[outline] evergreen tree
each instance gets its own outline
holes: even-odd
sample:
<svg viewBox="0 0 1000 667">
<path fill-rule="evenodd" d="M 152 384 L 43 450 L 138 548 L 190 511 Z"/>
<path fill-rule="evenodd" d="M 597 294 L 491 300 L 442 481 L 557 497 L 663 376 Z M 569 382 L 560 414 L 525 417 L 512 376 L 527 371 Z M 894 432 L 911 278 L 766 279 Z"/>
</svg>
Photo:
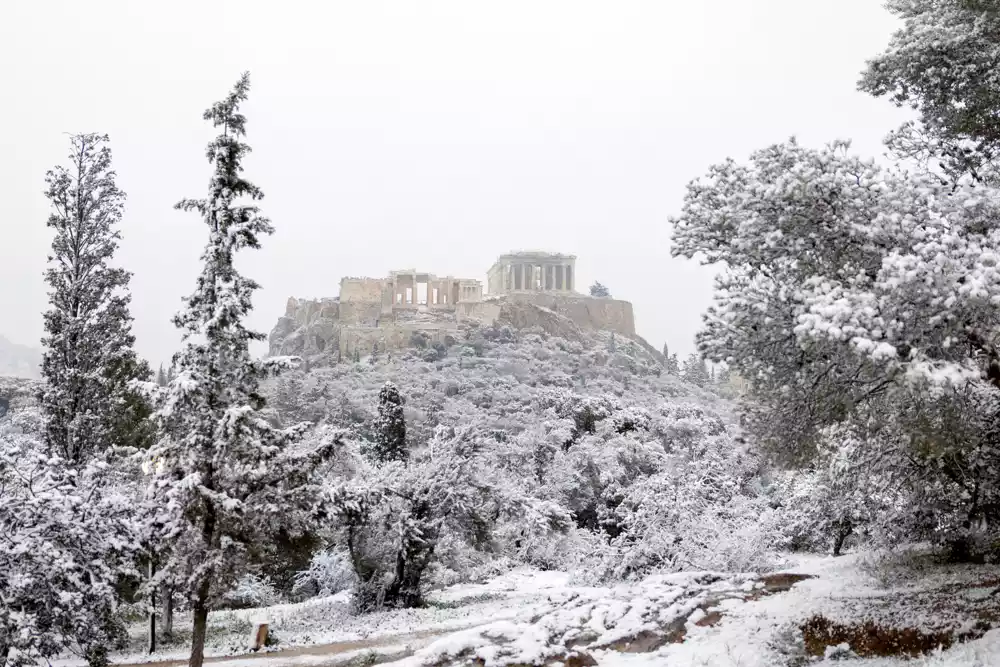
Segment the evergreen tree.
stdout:
<svg viewBox="0 0 1000 667">
<path fill-rule="evenodd" d="M 374 424 L 374 442 L 368 451 L 369 457 L 377 463 L 385 463 L 391 461 L 405 461 L 409 455 L 406 446 L 406 426 L 403 408 L 403 399 L 397 387 L 390 382 L 386 382 L 379 393 L 378 414 Z"/>
<path fill-rule="evenodd" d="M 167 376 L 166 372 L 162 363 L 161 363 L 157 372 L 156 381 L 158 386 L 166 386 L 167 382 Z"/>
<path fill-rule="evenodd" d="M 375 365 L 377 358 L 378 347 L 377 342 L 373 342 L 371 355 L 369 359 L 369 365 Z"/>
<path fill-rule="evenodd" d="M 589 287 L 590 296 L 595 297 L 601 297 L 606 298 L 612 296 L 608 288 L 599 282 L 595 282 L 595 283 Z"/>
<path fill-rule="evenodd" d="M 259 235 L 273 233 L 271 224 L 254 204 L 238 203 L 239 199 L 260 200 L 263 192 L 242 177 L 241 161 L 251 148 L 240 140 L 245 136 L 245 118 L 238 109 L 249 93 L 249 75 L 244 74 L 230 94 L 203 114 L 222 132 L 208 147 L 207 156 L 214 169 L 207 199 L 180 201 L 177 209 L 198 211 L 209 229 L 209 240 L 202 257 L 204 265 L 195 290 L 173 322 L 183 331 L 184 348 L 175 357 L 178 377 L 158 394 L 157 419 L 162 435 L 150 453 L 153 473 L 147 496 L 153 512 L 148 523 L 156 541 L 170 546 L 155 583 L 168 584 L 190 600 L 193 622 L 190 667 L 202 667 L 208 612 L 246 569 L 256 547 L 273 543 L 279 530 L 292 537 L 308 529 L 320 492 L 313 484 L 312 469 L 329 451 L 326 444 L 321 447 L 294 446 L 308 426 L 302 423 L 287 429 L 273 428 L 260 412 L 265 404 L 259 386 L 261 379 L 293 364 L 289 358 L 254 359 L 248 345 L 266 337 L 245 327 L 256 282 L 240 274 L 233 263 L 238 250 L 259 247 Z"/>
<path fill-rule="evenodd" d="M 49 286 L 50 309 L 44 314 L 45 338 L 42 371 L 46 383 L 39 398 L 46 417 L 45 440 L 48 451 L 78 468 L 97 452 L 112 446 L 140 444 L 149 407 L 130 387 L 131 381 L 149 379 L 149 366 L 134 355 L 129 306 L 129 272 L 111 265 L 121 237 L 118 228 L 126 196 L 116 185 L 107 135 L 82 134 L 71 137 L 70 167 L 59 166 L 48 172 L 46 196 L 54 209 L 46 224 L 55 231 L 46 279 Z"/>
<path fill-rule="evenodd" d="M 608 347 L 608 351 L 613 354 L 616 352 L 616 346 L 615 335 L 612 330 Z"/>
<path fill-rule="evenodd" d="M 705 386 L 710 383 L 710 378 L 708 370 L 705 364 L 705 360 L 696 354 L 692 353 L 684 362 L 682 373 L 685 380 L 699 386 Z"/>
<path fill-rule="evenodd" d="M 665 342 L 663 348 L 664 364 L 664 368 L 667 373 L 671 375 L 680 375 L 680 364 L 676 353 L 670 354 L 666 343 Z"/>
</svg>

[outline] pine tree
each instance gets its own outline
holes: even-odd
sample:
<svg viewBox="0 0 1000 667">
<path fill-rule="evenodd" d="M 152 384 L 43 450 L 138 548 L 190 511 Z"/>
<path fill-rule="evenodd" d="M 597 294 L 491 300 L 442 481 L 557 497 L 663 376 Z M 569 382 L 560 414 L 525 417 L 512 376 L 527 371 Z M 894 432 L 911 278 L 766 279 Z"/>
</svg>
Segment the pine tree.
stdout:
<svg viewBox="0 0 1000 667">
<path fill-rule="evenodd" d="M 693 353 L 685 360 L 683 367 L 683 376 L 685 380 L 699 386 L 706 386 L 710 381 L 709 373 L 704 359 Z"/>
<path fill-rule="evenodd" d="M 158 386 L 166 386 L 167 382 L 167 376 L 166 372 L 162 363 L 161 363 L 157 372 L 156 381 Z"/>
<path fill-rule="evenodd" d="M 150 409 L 129 384 L 134 380 L 145 380 L 151 375 L 147 364 L 136 357 L 129 308 L 129 272 L 111 265 L 121 237 L 117 227 L 122 217 L 125 195 L 116 185 L 107 135 L 82 134 L 71 137 L 70 167 L 58 166 L 46 174 L 47 192 L 53 211 L 46 224 L 55 231 L 46 279 L 49 286 L 50 309 L 44 314 L 45 338 L 42 371 L 46 383 L 39 398 L 46 418 L 45 439 L 47 450 L 79 468 L 97 452 L 113 446 L 142 444 L 144 423 Z"/>
<path fill-rule="evenodd" d="M 378 414 L 374 424 L 374 442 L 368 451 L 369 457 L 377 463 L 385 463 L 391 461 L 405 461 L 409 455 L 406 446 L 406 426 L 403 408 L 403 399 L 397 387 L 390 382 L 386 382 L 379 393 Z"/>
<path fill-rule="evenodd" d="M 663 348 L 664 364 L 664 368 L 667 373 L 671 375 L 680 375 L 680 365 L 676 353 L 671 354 L 666 343 L 665 342 Z"/>
<path fill-rule="evenodd" d="M 607 298 L 611 296 L 611 294 L 608 288 L 599 282 L 595 282 L 590 286 L 589 290 L 590 296 L 595 297 Z"/>
<path fill-rule="evenodd" d="M 208 611 L 246 569 L 254 546 L 272 543 L 279 528 L 293 536 L 308 529 L 320 492 L 311 474 L 313 466 L 329 453 L 327 442 L 318 447 L 293 446 L 306 430 L 306 423 L 280 430 L 271 426 L 261 413 L 265 403 L 258 387 L 261 379 L 295 364 L 288 358 L 254 359 L 248 345 L 266 337 L 245 327 L 257 283 L 239 273 L 233 263 L 238 250 L 259 248 L 259 235 L 273 233 L 272 225 L 253 204 L 238 203 L 238 199 L 260 200 L 263 192 L 242 177 L 241 161 L 251 148 L 240 140 L 245 136 L 245 117 L 238 111 L 249 90 L 249 74 L 243 75 L 230 94 L 203 114 L 221 133 L 208 147 L 207 156 L 214 169 L 207 199 L 180 201 L 177 209 L 198 211 L 209 229 L 209 240 L 202 257 L 204 265 L 195 290 L 173 322 L 183 331 L 184 348 L 175 357 L 177 376 L 157 397 L 160 437 L 150 454 L 154 474 L 146 495 L 153 512 L 149 524 L 157 541 L 171 546 L 155 582 L 170 585 L 190 600 L 193 617 L 191 667 L 202 667 Z"/>
</svg>

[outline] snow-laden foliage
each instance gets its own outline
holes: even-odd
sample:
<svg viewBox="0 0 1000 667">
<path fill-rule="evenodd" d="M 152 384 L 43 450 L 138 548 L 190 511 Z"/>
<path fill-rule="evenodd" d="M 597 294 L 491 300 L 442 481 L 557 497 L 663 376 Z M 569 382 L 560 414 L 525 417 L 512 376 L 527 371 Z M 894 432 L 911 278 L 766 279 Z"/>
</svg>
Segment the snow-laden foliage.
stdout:
<svg viewBox="0 0 1000 667">
<path fill-rule="evenodd" d="M 1000 127 L 997 101 L 1000 97 L 1000 70 L 996 67 L 1000 49 L 1000 8 L 994 0 L 890 0 L 885 6 L 904 22 L 893 36 L 886 50 L 870 61 L 860 83 L 860 89 L 876 96 L 886 96 L 899 106 L 910 106 L 919 113 L 920 123 L 905 125 L 892 142 L 904 155 L 939 162 L 951 179 L 961 174 L 971 174 L 978 180 L 996 180 L 996 157 L 1000 149 Z"/>
<path fill-rule="evenodd" d="M 271 606 L 281 602 L 281 596 L 269 578 L 249 572 L 238 579 L 232 589 L 225 593 L 222 602 L 227 606 L 235 608 L 254 608 Z"/>
<path fill-rule="evenodd" d="M 691 354 L 685 360 L 682 367 L 681 372 L 685 380 L 691 383 L 703 387 L 709 385 L 712 381 L 709 371 L 703 358 L 695 354 Z"/>
<path fill-rule="evenodd" d="M 822 150 L 806 149 L 793 141 L 753 153 L 749 166 L 727 161 L 690 185 L 681 216 L 675 222 L 675 254 L 691 257 L 698 254 L 729 267 L 719 279 L 716 300 L 698 340 L 701 348 L 712 360 L 724 361 L 745 377 L 789 419 L 774 420 L 802 441 L 818 426 L 835 423 L 856 406 L 905 381 L 955 385 L 985 377 L 1000 378 L 993 342 L 997 332 L 998 275 L 992 249 L 998 247 L 997 229 L 987 221 L 995 218 L 1000 200 L 993 192 L 962 182 L 949 186 L 930 176 L 881 167 L 848 155 L 846 144 L 836 143 Z"/>
<path fill-rule="evenodd" d="M 111 264 L 121 237 L 118 228 L 126 196 L 116 185 L 107 135 L 83 134 L 71 137 L 70 166 L 58 166 L 46 174 L 46 196 L 54 209 L 46 224 L 55 231 L 46 277 L 51 308 L 43 315 L 46 333 L 42 372 L 46 381 L 41 400 L 46 417 L 45 442 L 51 453 L 74 465 L 83 465 L 95 452 L 114 446 L 141 446 L 146 445 L 148 406 L 128 383 L 149 378 L 148 366 L 136 358 L 129 309 L 128 272 Z"/>
<path fill-rule="evenodd" d="M 330 501 L 341 528 L 341 535 L 360 585 L 356 600 L 360 609 L 368 610 L 384 606 L 417 606 L 422 600 L 421 579 L 434 558 L 438 543 L 445 534 L 460 537 L 470 544 L 482 543 L 490 539 L 489 526 L 501 516 L 522 509 L 521 499 L 505 497 L 506 485 L 499 485 L 487 466 L 487 450 L 493 440 L 488 434 L 474 427 L 451 428 L 438 425 L 430 443 L 408 462 L 391 461 L 379 467 L 362 469 L 357 476 L 331 489 Z"/>
<path fill-rule="evenodd" d="M 861 386 L 864 393 L 872 390 L 885 378 L 900 374 L 940 383 L 980 378 L 995 360 L 992 345 L 997 326 L 998 274 L 994 252 L 1000 231 L 991 223 L 1000 211 L 1000 199 L 995 192 L 963 182 L 948 186 L 931 177 L 878 166 L 847 154 L 847 144 L 837 143 L 818 151 L 790 142 L 753 153 L 749 166 L 727 161 L 690 185 L 681 216 L 675 220 L 675 254 L 691 257 L 700 253 L 712 262 L 723 262 L 732 269 L 720 279 L 718 298 L 698 341 L 711 358 L 732 363 L 751 380 L 766 382 L 785 370 L 791 376 L 808 361 L 837 354 L 857 356 L 857 367 L 848 367 L 843 358 L 831 372 L 838 386 Z"/>
<path fill-rule="evenodd" d="M 716 301 L 698 338 L 700 348 L 714 361 L 724 361 L 752 382 L 756 403 L 748 410 L 753 431 L 794 461 L 814 455 L 825 428 L 846 423 L 871 443 L 887 440 L 909 456 L 911 464 L 901 467 L 921 480 L 932 470 L 938 484 L 970 487 L 954 497 L 969 513 L 966 524 L 994 514 L 987 471 L 995 463 L 998 428 L 992 406 L 1000 379 L 998 351 L 1000 286 L 996 252 L 1000 245 L 1000 196 L 992 190 L 965 180 L 947 186 L 931 175 L 878 166 L 848 155 L 846 143 L 819 150 L 804 149 L 793 141 L 754 153 L 748 166 L 730 161 L 712 168 L 707 178 L 692 182 L 676 225 L 675 253 L 691 257 L 698 254 L 727 265 L 718 282 Z"/>
<path fill-rule="evenodd" d="M 349 555 L 344 552 L 331 549 L 323 549 L 314 553 L 308 568 L 296 574 L 294 586 L 292 593 L 299 598 L 304 598 L 333 595 L 352 588 L 356 581 Z"/>
<path fill-rule="evenodd" d="M 1000 515 L 995 499 L 1000 433 L 997 406 L 1000 396 L 1000 224 L 1000 192 L 994 186 L 998 115 L 996 67 L 998 9 L 994 2 L 909 0 L 888 4 L 905 21 L 885 53 L 870 62 L 861 88 L 914 107 L 922 118 L 891 135 L 888 144 L 913 170 L 896 163 L 885 167 L 849 155 L 846 141 L 813 151 L 792 141 L 755 152 L 747 165 L 728 160 L 690 184 L 681 215 L 675 221 L 674 254 L 725 264 L 698 346 L 710 359 L 725 362 L 749 381 L 754 401 L 747 408 L 749 429 L 788 461 L 805 462 L 812 469 L 790 485 L 785 509 L 797 514 L 799 527 L 824 525 L 835 548 L 856 528 L 875 529 L 880 538 L 928 538 L 948 543 L 957 557 L 969 557 L 973 542 L 993 541 Z"/>
<path fill-rule="evenodd" d="M 180 201 L 178 209 L 198 211 L 208 228 L 209 236 L 195 290 L 174 322 L 183 331 L 184 349 L 174 357 L 178 375 L 164 387 L 148 386 L 156 400 L 160 439 L 149 451 L 151 478 L 148 490 L 152 539 L 166 560 L 156 578 L 189 597 L 194 617 L 191 666 L 201 665 L 208 610 L 228 591 L 238 576 L 246 572 L 253 549 L 269 544 L 279 531 L 292 535 L 305 531 L 313 520 L 320 494 L 310 473 L 327 455 L 331 442 L 302 439 L 304 427 L 275 428 L 265 419 L 259 381 L 289 365 L 287 359 L 257 360 L 250 355 L 248 343 L 264 339 L 244 325 L 257 284 L 239 273 L 234 262 L 238 250 L 259 248 L 259 236 L 274 231 L 269 220 L 261 216 L 257 207 L 240 200 L 260 200 L 262 192 L 242 176 L 241 160 L 251 148 L 243 142 L 246 118 L 238 111 L 249 90 L 249 75 L 244 75 L 228 96 L 205 112 L 205 118 L 222 131 L 208 147 L 207 156 L 214 169 L 206 199 Z"/>
<path fill-rule="evenodd" d="M 0 658 L 7 658 L 7 665 L 31 665 L 68 649 L 83 655 L 92 666 L 106 664 L 107 655 L 124 640 L 124 630 L 116 614 L 115 579 L 134 549 L 130 536 L 134 534 L 130 499 L 115 491 L 120 486 L 107 466 L 72 467 L 58 457 L 48 456 L 39 438 L 44 424 L 35 406 L 18 407 L 0 421 L 0 573 Z"/>
<path fill-rule="evenodd" d="M 283 422 L 311 418 L 349 428 L 345 441 L 355 461 L 331 477 L 337 529 L 331 536 L 337 550 L 352 552 L 360 580 L 371 582 L 360 602 L 376 606 L 398 579 L 451 583 L 490 569 L 492 563 L 518 563 L 585 572 L 592 578 L 638 577 L 651 571 L 689 569 L 689 563 L 763 565 L 771 553 L 765 539 L 743 540 L 746 552 L 761 545 L 757 559 L 736 555 L 739 531 L 753 532 L 767 492 L 750 481 L 760 461 L 737 443 L 726 400 L 662 371 L 657 354 L 628 338 L 618 337 L 612 353 L 609 333 L 587 333 L 572 341 L 536 330 L 470 326 L 430 362 L 420 350 L 403 351 L 373 365 L 339 364 L 286 374 L 268 385 Z M 389 378 L 403 397 L 410 461 L 373 466 L 360 455 L 378 438 L 379 394 Z M 691 494 L 683 527 L 651 518 L 659 511 L 667 518 L 679 495 Z M 411 589 L 392 604 L 417 601 L 418 586 L 404 582 Z M 716 463 L 708 476 L 690 474 L 711 456 Z M 709 515 L 718 531 L 711 536 L 698 537 Z M 652 544 L 664 547 L 654 559 Z M 707 491 L 715 483 L 727 491 Z"/>
</svg>

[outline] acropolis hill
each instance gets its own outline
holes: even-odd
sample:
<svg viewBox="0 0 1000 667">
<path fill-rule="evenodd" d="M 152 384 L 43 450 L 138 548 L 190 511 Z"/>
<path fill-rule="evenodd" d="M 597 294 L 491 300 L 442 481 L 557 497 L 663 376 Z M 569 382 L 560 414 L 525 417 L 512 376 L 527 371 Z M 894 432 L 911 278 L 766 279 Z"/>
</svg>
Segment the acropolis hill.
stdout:
<svg viewBox="0 0 1000 667">
<path fill-rule="evenodd" d="M 475 322 L 484 325 L 502 323 L 519 329 L 537 326 L 553 334 L 571 338 L 581 329 L 612 331 L 646 344 L 636 335 L 632 305 L 628 301 L 587 296 L 576 292 L 576 256 L 544 252 L 517 252 L 500 256 L 487 273 L 488 293 L 484 293 L 483 283 L 476 279 L 439 276 L 410 269 L 391 271 L 386 278 L 364 278 L 346 277 L 341 280 L 339 296 L 314 300 L 290 298 L 285 313 L 269 335 L 270 355 L 291 354 L 312 358 L 319 356 L 336 359 L 441 342 L 446 345 L 458 337 L 462 323 Z"/>
</svg>

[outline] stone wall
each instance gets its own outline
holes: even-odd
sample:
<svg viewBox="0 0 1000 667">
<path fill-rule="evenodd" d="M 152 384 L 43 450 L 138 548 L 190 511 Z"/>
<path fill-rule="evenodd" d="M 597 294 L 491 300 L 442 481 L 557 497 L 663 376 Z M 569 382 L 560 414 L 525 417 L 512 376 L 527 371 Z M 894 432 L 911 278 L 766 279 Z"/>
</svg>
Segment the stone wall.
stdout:
<svg viewBox="0 0 1000 667">
<path fill-rule="evenodd" d="M 364 278 L 343 278 L 341 282 L 339 299 L 341 303 L 356 302 L 355 301 L 376 303 L 381 304 L 383 299 L 383 291 L 386 289 L 387 281 L 382 279 Z"/>
<path fill-rule="evenodd" d="M 635 324 L 632 304 L 628 301 L 606 298 L 599 298 L 580 295 L 567 295 L 533 292 L 516 292 L 488 300 L 480 304 L 460 304 L 458 311 L 460 317 L 475 318 L 490 324 L 499 318 L 503 303 L 521 303 L 537 305 L 567 317 L 581 328 L 612 331 L 630 336 L 635 336 Z"/>
</svg>

